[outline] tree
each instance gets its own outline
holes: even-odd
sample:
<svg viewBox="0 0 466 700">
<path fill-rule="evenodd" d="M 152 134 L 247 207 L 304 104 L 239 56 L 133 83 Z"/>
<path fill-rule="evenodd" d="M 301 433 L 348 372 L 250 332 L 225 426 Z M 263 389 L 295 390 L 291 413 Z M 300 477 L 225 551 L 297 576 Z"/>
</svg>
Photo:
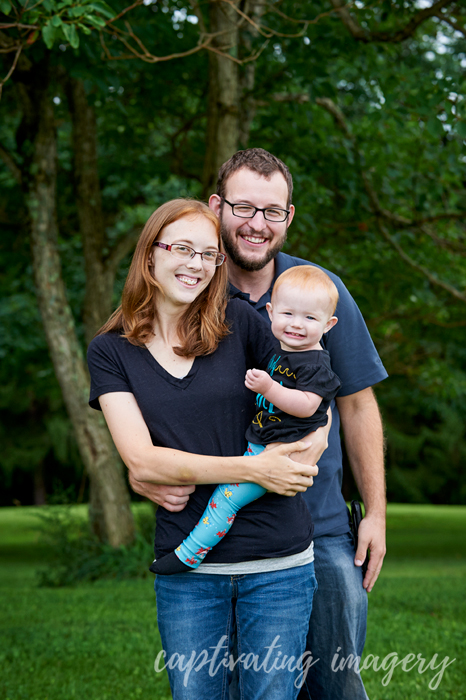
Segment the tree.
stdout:
<svg viewBox="0 0 466 700">
<path fill-rule="evenodd" d="M 101 16 L 101 34 L 86 35 L 79 23 L 92 6 L 82 3 L 59 9 L 61 25 L 52 16 L 56 6 L 22 29 L 18 19 L 33 10 L 26 3 L 15 17 L 16 25 L 1 36 L 6 49 L 2 76 L 10 74 L 0 106 L 5 114 L 2 159 L 9 166 L 9 187 L 20 209 L 19 181 L 25 193 L 35 141 L 24 137 L 28 129 L 33 134 L 35 116 L 24 122 L 30 88 L 22 61 L 30 60 L 33 72 L 46 65 L 44 45 L 41 42 L 46 26 L 57 24 L 52 48 L 48 51 L 48 79 L 51 93 L 62 104 L 53 106 L 58 127 L 59 176 L 55 214 L 69 301 L 77 326 L 78 338 L 89 338 L 108 313 L 118 265 L 153 206 L 180 193 L 207 196 L 213 189 L 217 167 L 239 147 L 257 145 L 270 149 L 290 165 L 295 179 L 296 216 L 289 234 L 288 251 L 313 260 L 343 275 L 368 320 L 374 338 L 393 377 L 378 393 L 388 422 L 389 485 L 395 494 L 429 493 L 429 499 L 437 487 L 443 498 L 460 496 L 452 473 L 441 485 L 432 483 L 422 491 L 432 469 L 432 444 L 462 422 L 466 411 L 460 388 L 464 385 L 464 81 L 460 61 L 464 60 L 464 9 L 459 2 L 433 2 L 421 9 L 415 1 L 349 5 L 340 2 L 264 3 L 215 0 L 204 4 L 160 1 L 130 9 L 122 4 Z M 423 454 L 422 468 L 407 454 L 401 458 L 399 446 L 422 429 L 425 440 L 412 443 Z M 26 226 L 0 202 L 0 214 L 22 232 Z M 66 36 L 74 24 L 80 47 L 75 50 Z M 456 455 L 463 453 L 464 435 L 455 444 Z M 11 13 L 2 24 L 14 24 Z M 407 406 L 400 420 L 399 405 Z"/>
</svg>

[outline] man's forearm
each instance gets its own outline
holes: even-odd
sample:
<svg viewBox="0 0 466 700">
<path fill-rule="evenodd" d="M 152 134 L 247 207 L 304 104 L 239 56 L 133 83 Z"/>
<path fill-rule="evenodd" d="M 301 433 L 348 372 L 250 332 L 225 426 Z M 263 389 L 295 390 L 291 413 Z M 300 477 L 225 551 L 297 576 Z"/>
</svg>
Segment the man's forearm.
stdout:
<svg viewBox="0 0 466 700">
<path fill-rule="evenodd" d="M 358 533 L 358 545 L 355 557 L 355 564 L 361 567 L 368 549 L 370 550 L 370 559 L 367 572 L 364 578 L 363 587 L 370 593 L 381 570 L 386 550 L 385 537 L 385 519 L 386 509 L 385 480 L 383 458 L 383 432 L 380 414 L 372 389 L 369 388 L 355 394 L 337 399 L 348 457 L 359 491 L 365 506 L 365 516 L 361 523 Z"/>
<path fill-rule="evenodd" d="M 360 494 L 364 503 L 366 514 L 372 514 L 385 517 L 386 504 L 385 489 L 384 456 L 384 443 L 382 423 L 380 413 L 372 389 L 368 388 L 356 394 L 338 398 L 337 402 L 344 434 L 346 450 L 352 471 Z"/>
</svg>

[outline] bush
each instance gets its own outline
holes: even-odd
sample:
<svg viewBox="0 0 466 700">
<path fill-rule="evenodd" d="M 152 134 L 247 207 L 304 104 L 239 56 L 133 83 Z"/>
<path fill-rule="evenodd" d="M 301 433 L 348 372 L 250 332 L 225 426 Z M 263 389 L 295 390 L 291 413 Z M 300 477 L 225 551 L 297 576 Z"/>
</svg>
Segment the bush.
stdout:
<svg viewBox="0 0 466 700">
<path fill-rule="evenodd" d="M 72 585 L 81 582 L 91 582 L 100 579 L 115 579 L 144 578 L 149 576 L 148 567 L 153 560 L 153 536 L 155 524 L 155 516 L 139 513 L 136 519 L 137 529 L 135 540 L 131 545 L 114 548 L 98 539 L 91 531 L 88 520 L 74 513 L 70 506 L 49 508 L 37 514 L 41 521 L 40 532 L 40 542 L 47 547 L 49 558 L 45 568 L 38 571 L 39 585 L 53 587 Z"/>
</svg>

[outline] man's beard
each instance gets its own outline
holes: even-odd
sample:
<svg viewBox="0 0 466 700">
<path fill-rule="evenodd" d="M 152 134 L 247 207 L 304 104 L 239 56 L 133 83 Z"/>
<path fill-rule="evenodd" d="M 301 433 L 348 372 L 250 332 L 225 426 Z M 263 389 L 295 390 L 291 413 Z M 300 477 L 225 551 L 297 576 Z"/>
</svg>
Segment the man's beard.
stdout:
<svg viewBox="0 0 466 700">
<path fill-rule="evenodd" d="M 263 269 L 270 261 L 274 259 L 281 250 L 287 238 L 287 230 L 286 228 L 284 234 L 273 247 L 269 248 L 262 259 L 258 260 L 250 260 L 241 254 L 233 236 L 224 225 L 221 221 L 221 235 L 225 251 L 232 262 L 241 269 L 247 271 L 257 271 Z"/>
</svg>

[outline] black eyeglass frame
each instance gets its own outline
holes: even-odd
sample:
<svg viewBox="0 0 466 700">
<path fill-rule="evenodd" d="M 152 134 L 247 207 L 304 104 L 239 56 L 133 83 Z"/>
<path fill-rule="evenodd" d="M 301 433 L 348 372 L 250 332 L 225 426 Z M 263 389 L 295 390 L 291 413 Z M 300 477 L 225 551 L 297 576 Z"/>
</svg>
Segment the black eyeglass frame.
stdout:
<svg viewBox="0 0 466 700">
<path fill-rule="evenodd" d="M 274 207 L 260 208 L 244 203 L 232 203 L 227 200 L 223 197 L 220 198 L 232 208 L 232 214 L 238 218 L 251 219 L 255 216 L 258 211 L 262 212 L 265 220 L 269 221 L 273 223 L 282 223 L 286 221 L 291 213 L 290 210 L 283 209 L 279 207 Z M 235 206 L 249 206 L 254 209 L 254 213 L 250 216 L 243 216 L 236 214 L 234 210 Z M 274 210 L 284 212 L 285 216 L 284 218 L 279 220 L 275 219 L 269 219 L 265 213 L 269 210 Z"/>
<path fill-rule="evenodd" d="M 190 260 L 194 258 L 198 253 L 201 257 L 201 260 L 207 264 L 211 264 L 210 260 L 203 257 L 207 254 L 213 254 L 214 251 L 208 251 L 200 252 L 196 251 L 189 246 L 182 244 L 176 244 L 170 245 L 157 241 L 152 244 L 152 245 L 169 251 L 175 257 L 180 260 Z M 175 246 L 180 246 L 185 248 L 192 253 L 189 258 L 178 257 L 171 249 Z M 221 261 L 213 263 L 215 267 L 220 267 L 224 263 L 226 259 L 226 255 L 220 252 L 215 251 L 216 259 L 216 261 Z"/>
</svg>

